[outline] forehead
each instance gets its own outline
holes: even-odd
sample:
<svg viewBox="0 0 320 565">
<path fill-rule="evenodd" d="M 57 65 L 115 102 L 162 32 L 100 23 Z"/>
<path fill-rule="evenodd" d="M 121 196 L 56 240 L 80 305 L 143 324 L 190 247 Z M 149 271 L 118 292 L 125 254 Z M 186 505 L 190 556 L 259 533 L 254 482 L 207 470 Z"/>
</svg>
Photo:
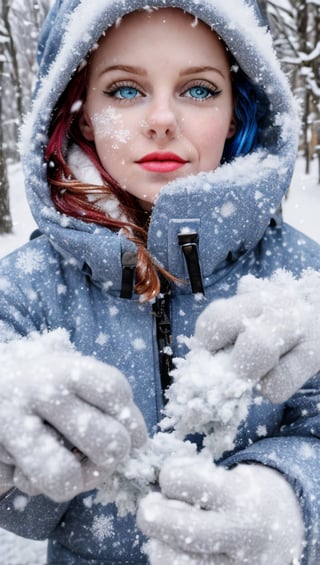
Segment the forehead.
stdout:
<svg viewBox="0 0 320 565">
<path fill-rule="evenodd" d="M 194 16 L 178 8 L 152 8 L 135 11 L 126 15 L 117 22 L 111 29 L 123 27 L 124 28 L 132 28 L 137 27 L 138 30 L 141 26 L 148 27 L 161 27 L 173 25 L 180 27 L 182 26 L 191 27 L 197 27 L 198 24 L 208 27 L 207 25 L 201 22 Z"/>
<path fill-rule="evenodd" d="M 125 16 L 109 29 L 105 33 L 99 40 L 97 49 L 92 52 L 91 58 L 99 65 L 99 60 L 107 56 L 122 55 L 128 56 L 138 51 L 153 51 L 156 57 L 169 50 L 171 46 L 182 54 L 190 55 L 193 50 L 201 51 L 205 55 L 214 53 L 227 60 L 226 51 L 223 43 L 217 35 L 209 26 L 192 15 L 177 8 L 161 8 L 133 12 Z"/>
</svg>

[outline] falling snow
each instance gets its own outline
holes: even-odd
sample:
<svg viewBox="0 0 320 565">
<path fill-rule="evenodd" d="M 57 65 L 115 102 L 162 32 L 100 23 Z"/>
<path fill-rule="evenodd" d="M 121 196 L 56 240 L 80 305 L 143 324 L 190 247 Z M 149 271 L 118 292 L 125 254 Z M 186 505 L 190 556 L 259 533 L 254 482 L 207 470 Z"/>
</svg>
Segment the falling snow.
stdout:
<svg viewBox="0 0 320 565">
<path fill-rule="evenodd" d="M 19 495 L 15 497 L 13 504 L 15 509 L 22 512 L 23 511 L 24 511 L 28 503 L 28 499 L 27 497 L 22 495 Z"/>
<path fill-rule="evenodd" d="M 108 335 L 102 332 L 100 332 L 96 340 L 96 344 L 102 346 L 106 344 L 108 340 Z"/>
<path fill-rule="evenodd" d="M 263 437 L 267 436 L 267 429 L 265 425 L 260 425 L 259 427 L 258 425 L 257 432 L 257 436 L 259 437 Z"/>
<path fill-rule="evenodd" d="M 146 349 L 146 345 L 145 341 L 141 338 L 137 338 L 133 340 L 132 344 L 134 349 L 138 351 L 140 351 Z"/>
</svg>

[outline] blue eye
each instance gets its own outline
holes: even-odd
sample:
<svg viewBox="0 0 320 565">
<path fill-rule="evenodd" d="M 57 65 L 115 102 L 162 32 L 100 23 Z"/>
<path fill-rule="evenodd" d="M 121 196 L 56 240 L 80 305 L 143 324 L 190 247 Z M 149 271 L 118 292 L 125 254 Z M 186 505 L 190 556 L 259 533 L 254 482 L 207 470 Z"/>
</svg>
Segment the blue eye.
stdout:
<svg viewBox="0 0 320 565">
<path fill-rule="evenodd" d="M 213 91 L 212 90 L 208 88 L 203 86 L 198 85 L 192 87 L 187 90 L 187 94 L 194 99 L 203 100 L 213 95 Z"/>
<path fill-rule="evenodd" d="M 136 98 L 139 93 L 139 92 L 136 87 L 128 86 L 123 86 L 118 88 L 112 92 L 112 96 L 116 98 L 130 100 Z"/>
</svg>

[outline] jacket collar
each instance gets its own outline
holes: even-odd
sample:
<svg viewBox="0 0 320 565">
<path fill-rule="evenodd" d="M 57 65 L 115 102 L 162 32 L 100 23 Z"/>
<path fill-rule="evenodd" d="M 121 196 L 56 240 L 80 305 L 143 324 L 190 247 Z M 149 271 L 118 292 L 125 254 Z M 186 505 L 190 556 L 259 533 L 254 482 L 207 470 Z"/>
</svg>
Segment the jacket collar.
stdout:
<svg viewBox="0 0 320 565">
<path fill-rule="evenodd" d="M 168 185 L 161 192 L 153 212 L 149 230 L 149 248 L 153 256 L 175 276 L 185 278 L 186 274 L 186 265 L 179 243 L 179 234 L 197 233 L 199 240 L 199 254 L 202 274 L 204 278 L 212 277 L 214 273 L 225 265 L 228 258 L 235 258 L 254 247 L 262 237 L 272 218 L 279 209 L 285 188 L 289 184 L 288 170 L 277 156 L 267 156 L 263 150 L 251 155 L 236 159 L 233 164 L 225 165 L 213 173 L 203 173 L 187 179 L 181 179 Z"/>
<path fill-rule="evenodd" d="M 286 177 L 283 157 L 271 156 L 262 151 L 235 160 L 233 164 L 224 165 L 212 173 L 205 173 L 172 182 L 162 189 L 151 216 L 148 238 L 148 247 L 154 258 L 174 275 L 187 281 L 189 277 L 186 261 L 179 240 L 180 235 L 197 234 L 200 266 L 204 284 L 218 271 L 225 266 L 229 257 L 236 258 L 256 245 L 263 235 L 272 217 L 279 207 L 285 187 L 289 181 Z M 52 212 L 52 222 L 47 214 L 45 226 L 52 244 L 66 259 L 70 261 L 96 282 L 113 292 L 120 293 L 124 269 L 130 263 L 129 267 L 133 265 L 136 252 L 136 246 L 120 233 L 115 233 L 103 227 L 60 216 L 60 222 L 56 212 Z M 77 177 L 93 180 L 96 173 L 91 164 L 79 153 Z"/>
</svg>

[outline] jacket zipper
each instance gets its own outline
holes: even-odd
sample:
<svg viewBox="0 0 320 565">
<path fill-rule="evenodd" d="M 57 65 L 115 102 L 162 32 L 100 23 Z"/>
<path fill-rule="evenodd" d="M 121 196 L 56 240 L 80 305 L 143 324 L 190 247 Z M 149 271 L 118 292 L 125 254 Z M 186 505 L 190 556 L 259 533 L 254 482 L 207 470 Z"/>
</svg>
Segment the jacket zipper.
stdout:
<svg viewBox="0 0 320 565">
<path fill-rule="evenodd" d="M 173 354 L 171 346 L 171 332 L 170 309 L 171 286 L 169 281 L 163 278 L 162 277 L 160 292 L 153 305 L 152 312 L 156 322 L 156 330 L 159 359 L 159 364 L 163 402 L 166 403 L 165 392 L 170 385 L 172 381 L 170 374 L 173 368 Z"/>
</svg>

